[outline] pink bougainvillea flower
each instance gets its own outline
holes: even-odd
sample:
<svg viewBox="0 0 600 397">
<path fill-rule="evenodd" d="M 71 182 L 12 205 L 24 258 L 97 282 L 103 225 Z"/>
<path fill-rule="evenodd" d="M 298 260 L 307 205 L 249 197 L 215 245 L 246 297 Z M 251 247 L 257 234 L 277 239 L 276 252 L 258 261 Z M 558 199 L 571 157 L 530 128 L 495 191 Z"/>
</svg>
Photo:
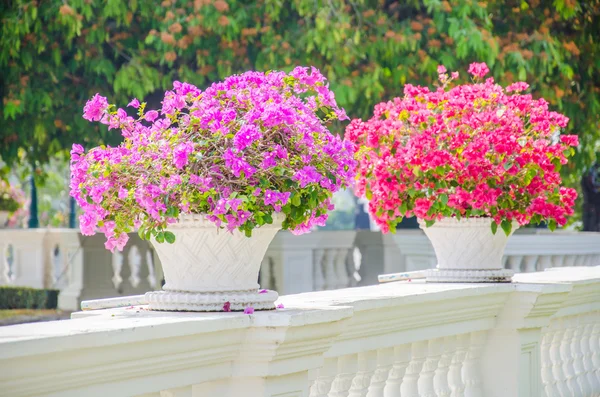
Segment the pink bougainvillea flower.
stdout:
<svg viewBox="0 0 600 397">
<path fill-rule="evenodd" d="M 260 294 L 264 294 L 268 292 L 268 290 L 267 289 L 263 289 L 259 291 Z"/>
<path fill-rule="evenodd" d="M 278 309 L 284 309 L 284 304 L 281 303 L 276 306 Z"/>
<path fill-rule="evenodd" d="M 253 229 L 273 223 L 276 213 L 285 215 L 284 227 L 297 234 L 307 232 L 326 222 L 333 193 L 352 184 L 357 164 L 353 157 L 354 145 L 329 131 L 328 126 L 333 120 L 346 118 L 345 113 L 337 104 L 324 76 L 315 68 L 298 67 L 289 73 L 274 71 L 268 73 L 248 72 L 214 83 L 204 91 L 188 83 L 174 81 L 172 90 L 166 91 L 160 109 L 146 109 L 135 119 L 97 94 L 85 104 L 84 113 L 86 119 L 108 125 L 109 129 L 119 129 L 124 139 L 118 147 L 103 146 L 90 149 L 86 154 L 78 144 L 71 152 L 71 172 L 70 193 L 83 210 L 80 220 L 81 232 L 89 236 L 101 230 L 106 236 L 108 249 L 122 249 L 125 234 L 137 229 L 144 238 L 165 234 L 181 213 L 202 214 L 217 227 L 251 236 Z M 135 97 L 127 106 L 141 108 L 141 102 Z M 173 241 L 174 236 L 171 232 L 165 241 Z"/>
<path fill-rule="evenodd" d="M 223 311 L 226 312 L 230 312 L 231 310 L 231 305 L 229 301 L 228 301 L 224 303 L 223 307 Z"/>
<path fill-rule="evenodd" d="M 482 78 L 486 76 L 490 71 L 486 63 L 471 63 L 469 66 L 468 73 L 469 73 L 475 77 L 480 78 Z"/>
<path fill-rule="evenodd" d="M 153 122 L 158 118 L 159 114 L 157 111 L 153 110 L 151 110 L 145 114 L 145 120 L 149 122 Z"/>
<path fill-rule="evenodd" d="M 491 78 L 482 80 L 490 71 L 485 63 L 471 63 L 469 73 L 476 77 L 476 83 L 451 86 L 458 73 L 434 90 L 407 84 L 404 89 L 404 96 L 375 106 L 373 117 L 367 121 L 353 120 L 347 128 L 345 136 L 355 144 L 355 157 L 359 161 L 356 192 L 369 198 L 369 211 L 383 232 L 392 231 L 404 217 L 416 216 L 430 222 L 445 217 L 490 217 L 507 232 L 514 221 L 522 225 L 547 221 L 550 228 L 565 224 L 568 216 L 572 215 L 576 192 L 572 189 L 561 186 L 560 166 L 565 164 L 579 143 L 577 135 L 555 135 L 568 124 L 568 117 L 548 109 L 548 101 L 519 93 L 529 88 L 525 82 L 518 82 L 503 88 Z"/>
<path fill-rule="evenodd" d="M 253 307 L 249 306 L 244 309 L 244 314 L 253 314 L 255 310 L 254 309 Z"/>
<path fill-rule="evenodd" d="M 104 115 L 104 113 L 108 107 L 108 103 L 107 98 L 102 96 L 96 93 L 86 104 L 84 108 L 83 118 L 90 121 L 100 121 Z"/>
<path fill-rule="evenodd" d="M 140 103 L 138 99 L 136 98 L 133 99 L 133 100 L 129 102 L 127 106 L 130 107 L 138 108 L 140 107 Z"/>
</svg>

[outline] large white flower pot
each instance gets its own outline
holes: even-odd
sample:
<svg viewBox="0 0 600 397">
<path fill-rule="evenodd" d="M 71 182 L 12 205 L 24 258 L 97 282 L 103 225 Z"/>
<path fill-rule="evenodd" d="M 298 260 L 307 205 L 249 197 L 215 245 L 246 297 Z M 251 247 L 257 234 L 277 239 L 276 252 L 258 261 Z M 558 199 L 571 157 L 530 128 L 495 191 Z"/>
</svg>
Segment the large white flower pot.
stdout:
<svg viewBox="0 0 600 397">
<path fill-rule="evenodd" d="M 163 291 L 148 292 L 145 296 L 151 310 L 186 311 L 212 311 L 243 310 L 249 306 L 257 310 L 274 309 L 274 303 L 278 296 L 277 291 L 261 290 L 257 281 L 262 259 L 270 243 L 281 226 L 283 216 L 275 216 L 273 224 L 254 229 L 250 239 L 236 229 L 233 233 L 218 229 L 202 215 L 182 215 L 177 224 L 173 224 L 168 228 L 177 236 L 174 244 L 152 242 L 162 264 L 165 280 Z"/>
<path fill-rule="evenodd" d="M 419 220 L 419 224 L 431 242 L 437 258 L 437 268 L 426 271 L 426 281 L 431 282 L 510 282 L 513 274 L 512 270 L 504 269 L 502 260 L 508 237 L 500 227 L 494 235 L 491 230 L 491 218 L 464 218 L 459 221 L 454 218 L 444 218 L 430 227 L 426 227 L 424 220 Z M 513 231 L 515 230 L 517 225 L 513 225 Z"/>
</svg>

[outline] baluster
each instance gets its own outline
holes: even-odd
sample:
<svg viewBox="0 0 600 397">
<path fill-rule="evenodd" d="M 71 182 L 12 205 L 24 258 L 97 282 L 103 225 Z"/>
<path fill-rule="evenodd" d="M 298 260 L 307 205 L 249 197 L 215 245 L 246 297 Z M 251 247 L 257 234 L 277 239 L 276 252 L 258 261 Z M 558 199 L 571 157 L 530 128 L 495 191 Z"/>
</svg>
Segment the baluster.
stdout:
<svg viewBox="0 0 600 397">
<path fill-rule="evenodd" d="M 377 365 L 377 351 L 373 350 L 371 351 L 358 353 L 357 366 L 357 371 L 352 381 L 352 384 L 348 396 L 351 397 L 366 397 L 368 392 L 370 383 Z"/>
<path fill-rule="evenodd" d="M 0 240 L 0 285 L 4 285 L 9 283 L 10 281 L 8 277 L 7 276 L 8 271 L 9 271 L 8 267 L 7 258 L 7 245 L 3 244 Z"/>
<path fill-rule="evenodd" d="M 115 289 L 119 290 L 121 284 L 122 284 L 123 280 L 121 276 L 121 272 L 123 264 L 123 255 L 120 251 L 116 250 L 112 255 L 112 262 L 113 274 L 112 281 Z"/>
<path fill-rule="evenodd" d="M 355 247 L 351 248 L 348 256 L 349 260 L 347 262 L 347 268 L 349 276 L 349 286 L 352 287 L 356 286 L 361 279 L 359 272 L 361 267 L 362 261 L 362 255 L 358 247 L 354 246 Z"/>
<path fill-rule="evenodd" d="M 394 347 L 394 363 L 390 372 L 384 388 L 384 397 L 401 397 L 401 388 L 406 371 L 410 362 L 411 354 L 411 345 L 402 345 Z"/>
<path fill-rule="evenodd" d="M 2 253 L 3 255 L 3 264 L 4 269 L 3 274 L 7 284 L 13 284 L 17 277 L 17 273 L 15 257 L 15 249 L 13 244 L 9 243 L 3 247 Z"/>
<path fill-rule="evenodd" d="M 318 377 L 310 387 L 309 397 L 328 397 L 328 394 L 330 391 L 337 372 L 337 358 L 329 358 L 325 360 L 323 367 L 319 371 Z"/>
<path fill-rule="evenodd" d="M 418 385 L 418 380 L 424 365 L 426 359 L 427 349 L 427 342 L 423 341 L 413 343 L 411 347 L 411 359 L 406 371 L 401 387 L 401 397 L 420 397 Z"/>
<path fill-rule="evenodd" d="M 439 338 L 428 341 L 427 357 L 424 363 L 422 371 L 418 380 L 418 385 L 419 395 L 423 397 L 436 397 L 436 393 L 434 385 L 434 378 L 443 350 L 443 339 Z"/>
<path fill-rule="evenodd" d="M 552 256 L 552 267 L 561 267 L 565 266 L 565 262 L 566 256 L 564 255 L 556 255 Z"/>
<path fill-rule="evenodd" d="M 463 376 L 465 387 L 465 397 L 483 397 L 482 384 L 482 378 L 480 370 L 481 366 L 481 354 L 487 335 L 486 331 L 482 331 L 478 332 L 470 333 L 470 342 L 463 368 Z"/>
<path fill-rule="evenodd" d="M 129 269 L 130 267 L 130 274 L 129 281 L 134 288 L 137 288 L 141 280 L 140 274 L 142 259 L 141 255 L 137 246 L 133 245 L 130 249 L 128 255 L 127 254 Z"/>
<path fill-rule="evenodd" d="M 463 397 L 465 386 L 462 376 L 463 365 L 466 357 L 469 343 L 469 334 L 463 334 L 456 337 L 456 349 L 451 360 L 448 379 L 452 397 Z"/>
<path fill-rule="evenodd" d="M 583 255 L 584 257 L 583 261 L 582 266 L 591 266 L 593 261 L 593 259 L 592 255 L 591 255 L 585 254 L 587 255 Z"/>
<path fill-rule="evenodd" d="M 569 395 L 580 396 L 582 392 L 576 380 L 576 377 L 574 365 L 574 357 L 572 349 L 572 343 L 574 332 L 570 319 L 561 319 L 565 327 L 565 332 L 560 346 L 561 356 L 563 363 L 563 370 L 565 375 L 567 387 L 570 390 Z"/>
<path fill-rule="evenodd" d="M 590 343 L 591 359 L 593 365 L 595 377 L 600 387 L 600 322 L 598 318 L 594 322 L 592 331 L 590 339 Z"/>
<path fill-rule="evenodd" d="M 153 254 L 152 250 L 148 249 L 146 252 L 146 262 L 148 270 L 148 275 L 147 280 L 150 286 L 154 289 L 156 289 L 158 284 L 156 277 L 153 258 Z"/>
<path fill-rule="evenodd" d="M 542 394 L 546 397 L 560 397 L 555 391 L 553 387 L 554 382 L 552 368 L 552 361 L 550 353 L 553 338 L 556 331 L 551 326 L 543 332 L 540 350 L 541 368 L 541 376 L 544 393 Z"/>
<path fill-rule="evenodd" d="M 323 263 L 324 263 L 324 274 L 325 282 L 324 289 L 328 290 L 329 289 L 334 289 L 337 284 L 335 270 L 336 249 L 326 249 L 325 251 Z"/>
<path fill-rule="evenodd" d="M 335 289 L 345 288 L 349 286 L 350 282 L 346 265 L 346 261 L 348 256 L 348 249 L 342 248 L 336 250 L 335 255 L 335 272 L 336 278 Z"/>
<path fill-rule="evenodd" d="M 536 272 L 537 268 L 538 256 L 534 255 L 526 255 L 523 260 L 524 266 L 524 272 Z"/>
<path fill-rule="evenodd" d="M 578 255 L 575 257 L 575 261 L 574 266 L 582 266 L 584 261 L 584 255 Z"/>
<path fill-rule="evenodd" d="M 330 397 L 347 397 L 352 384 L 352 382 L 357 372 L 357 354 L 343 356 L 338 358 L 337 367 L 337 373 L 332 383 L 331 389 L 328 395 Z"/>
<path fill-rule="evenodd" d="M 575 377 L 574 379 L 580 389 L 583 396 L 587 396 L 590 395 L 590 388 L 585 371 L 584 364 L 584 354 L 581 348 L 582 344 L 582 339 L 584 328 L 585 326 L 581 324 L 582 316 L 572 316 L 571 322 L 573 329 L 573 338 L 571 342 L 571 348 L 573 360 L 573 366 Z"/>
<path fill-rule="evenodd" d="M 555 330 L 550 349 L 550 356 L 552 364 L 553 383 L 550 385 L 551 393 L 548 393 L 548 396 L 569 396 L 569 391 L 567 386 L 566 375 L 563 366 L 563 356 L 561 353 L 561 347 L 565 332 L 563 321 L 560 319 L 552 321 L 551 325 Z"/>
<path fill-rule="evenodd" d="M 576 258 L 576 255 L 574 255 L 570 254 L 572 255 L 567 255 L 565 258 L 564 265 L 562 265 L 566 267 L 570 267 L 574 266 Z"/>
<path fill-rule="evenodd" d="M 63 259 L 64 256 L 60 246 L 57 243 L 51 250 L 50 254 L 51 258 L 52 268 L 52 285 L 59 289 L 60 289 L 67 284 L 63 280 L 65 271 L 65 267 Z"/>
<path fill-rule="evenodd" d="M 451 390 L 448 383 L 449 369 L 455 349 L 456 341 L 455 337 L 444 337 L 442 344 L 442 353 L 433 379 L 434 387 L 437 397 L 447 397 L 451 395 Z"/>
<path fill-rule="evenodd" d="M 600 395 L 600 383 L 595 375 L 595 368 L 592 359 L 591 341 L 593 328 L 594 327 L 593 323 L 595 319 L 592 317 L 588 317 L 583 325 L 584 328 L 581 340 L 581 349 L 583 353 L 583 364 L 586 378 L 590 388 L 590 391 Z"/>
<path fill-rule="evenodd" d="M 547 269 L 552 267 L 552 256 L 547 255 L 543 255 L 539 257 L 538 264 L 537 268 L 538 267 L 540 271 L 543 271 Z"/>
<path fill-rule="evenodd" d="M 522 256 L 516 255 L 514 256 L 509 256 L 507 262 L 508 263 L 509 269 L 513 270 L 516 274 L 521 272 L 521 265 L 523 258 Z"/>
<path fill-rule="evenodd" d="M 384 390 L 388 377 L 393 366 L 394 358 L 394 348 L 387 348 L 377 350 L 377 367 L 371 381 L 367 395 L 367 397 L 384 397 Z"/>
<path fill-rule="evenodd" d="M 261 263 L 259 275 L 259 283 L 261 288 L 270 289 L 274 288 L 270 285 L 271 275 L 271 258 L 266 254 Z"/>
<path fill-rule="evenodd" d="M 323 249 L 314 249 L 314 287 L 316 291 L 324 290 L 325 285 L 325 281 L 323 273 L 323 269 L 325 250 Z"/>
</svg>

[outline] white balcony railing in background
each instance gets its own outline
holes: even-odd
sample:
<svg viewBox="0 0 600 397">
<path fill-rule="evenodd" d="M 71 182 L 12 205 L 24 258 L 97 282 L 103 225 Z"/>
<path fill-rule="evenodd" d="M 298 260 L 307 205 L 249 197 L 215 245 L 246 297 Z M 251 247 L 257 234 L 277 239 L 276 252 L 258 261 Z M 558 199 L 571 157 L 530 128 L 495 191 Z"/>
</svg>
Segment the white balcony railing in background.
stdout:
<svg viewBox="0 0 600 397">
<path fill-rule="evenodd" d="M 104 238 L 100 235 L 86 237 L 71 229 L 45 229 L 23 230 L 0 229 L 0 285 L 18 285 L 61 289 L 59 307 L 66 310 L 77 310 L 82 300 L 141 294 L 161 287 L 162 273 L 160 264 L 148 242 L 140 240 L 137 234 L 130 234 L 130 241 L 123 252 L 111 254 L 104 247 Z M 400 230 L 394 235 L 383 235 L 379 232 L 363 231 L 319 231 L 296 237 L 287 232 L 280 232 L 269 247 L 261 268 L 260 281 L 262 287 L 277 290 L 280 295 L 376 284 L 379 274 L 419 270 L 434 267 L 436 262 L 434 253 L 428 238 L 419 230 Z M 518 272 L 532 272 L 560 266 L 600 266 L 600 233 L 590 233 L 537 230 L 520 230 L 509 241 L 504 259 L 505 266 Z"/>
<path fill-rule="evenodd" d="M 60 289 L 59 308 L 70 311 L 79 310 L 81 300 L 140 294 L 161 287 L 162 271 L 149 244 L 141 239 L 135 234 L 130 234 L 130 241 L 123 252 L 111 253 L 104 248 L 104 237 L 100 235 L 92 236 L 82 236 L 77 229 L 0 229 L 0 285 L 29 286 L 27 287 Z"/>
<path fill-rule="evenodd" d="M 538 271 L 553 267 L 588 266 L 600 266 L 600 233 L 590 232 L 551 231 L 540 229 L 523 229 L 517 231 L 509 240 L 505 251 L 504 262 L 506 268 L 512 269 L 517 273 Z M 434 250 L 429 241 L 421 230 L 402 230 L 393 235 L 383 235 L 384 256 L 398 259 L 394 261 L 384 260 L 386 267 L 382 273 L 389 273 L 420 270 L 434 267 L 436 263 Z M 369 267 L 364 267 L 365 271 L 369 271 Z"/>
<path fill-rule="evenodd" d="M 288 232 L 279 232 L 268 249 L 261 267 L 260 282 L 262 287 L 275 290 L 282 294 L 286 294 L 342 288 L 355 286 L 358 280 L 357 261 L 360 266 L 360 257 L 356 258 L 357 252 L 355 248 L 356 231 L 321 231 L 295 236 Z"/>
<path fill-rule="evenodd" d="M 247 315 L 240 313 L 176 313 L 147 311 L 142 307 L 101 310 L 74 314 L 75 320 L 0 327 L 0 389 L 6 396 L 87 396 L 189 397 L 212 396 L 292 397 L 343 396 L 393 397 L 463 396 L 468 397 L 599 396 L 600 267 L 571 267 L 517 275 L 513 284 L 428 284 L 416 281 L 291 295 L 280 298 L 286 309 Z"/>
</svg>

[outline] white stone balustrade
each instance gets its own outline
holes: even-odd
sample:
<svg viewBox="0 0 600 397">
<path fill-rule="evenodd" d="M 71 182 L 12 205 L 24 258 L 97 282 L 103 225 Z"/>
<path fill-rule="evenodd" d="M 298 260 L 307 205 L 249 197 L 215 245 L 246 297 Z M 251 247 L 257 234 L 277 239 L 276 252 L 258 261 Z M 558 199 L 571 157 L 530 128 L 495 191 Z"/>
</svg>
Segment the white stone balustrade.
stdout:
<svg viewBox="0 0 600 397">
<path fill-rule="evenodd" d="M 0 285 L 16 285 L 62 289 L 58 305 L 65 310 L 77 310 L 82 300 L 141 294 L 147 291 L 160 288 L 162 277 L 161 266 L 148 242 L 140 240 L 136 233 L 130 235 L 131 240 L 122 253 L 111 254 L 104 247 L 104 238 L 100 235 L 86 237 L 71 229 L 0 229 Z M 379 232 L 361 231 L 319 231 L 295 237 L 288 232 L 279 232 L 268 250 L 261 269 L 260 282 L 262 287 L 277 290 L 280 295 L 376 284 L 378 274 L 419 270 L 434 267 L 436 262 L 434 252 L 426 236 L 419 230 L 398 230 L 396 235 L 383 235 Z M 505 266 L 518 272 L 532 272 L 554 267 L 587 266 L 600 265 L 600 233 L 585 233 L 528 229 L 520 231 L 509 239 L 504 260 Z"/>
<path fill-rule="evenodd" d="M 354 286 L 358 283 L 355 255 L 355 231 L 320 231 L 298 236 L 295 236 L 288 232 L 279 232 L 269 247 L 261 266 L 260 283 L 262 287 L 276 290 L 281 294 L 289 294 L 321 290 L 334 289 Z"/>
<path fill-rule="evenodd" d="M 116 252 L 112 254 L 104 248 L 104 237 L 100 235 L 92 236 L 83 236 L 75 229 L 42 228 L 38 229 L 0 229 L 0 285 L 26 286 L 37 288 L 60 289 L 58 305 L 60 309 L 71 311 L 79 310 L 81 300 L 139 294 L 161 287 L 162 272 L 154 257 L 153 251 L 148 243 L 139 239 L 138 234 L 130 234 L 130 242 L 122 253 Z"/>
<path fill-rule="evenodd" d="M 45 287 L 47 279 L 45 268 L 49 265 L 50 253 L 44 250 L 47 248 L 44 243 L 47 232 L 43 229 L 31 230 L 20 230 L 0 229 L 0 285 L 6 285 L 25 286 L 39 288 Z"/>
<path fill-rule="evenodd" d="M 421 282 L 403 282 L 364 287 L 306 293 L 280 297 L 285 309 L 248 315 L 240 313 L 176 313 L 147 311 L 143 306 L 75 313 L 74 320 L 0 327 L 0 392 L 11 397 L 37 396 L 109 396 L 165 397 L 169 396 L 338 397 L 429 397 L 450 396 L 463 397 L 600 396 L 599 370 L 600 348 L 600 267 L 572 267 L 518 275 L 514 284 L 428 284 Z"/>
<path fill-rule="evenodd" d="M 543 229 L 520 229 L 510 237 L 505 252 L 503 260 L 506 268 L 510 268 L 517 273 L 539 271 L 554 267 L 585 266 L 600 266 L 600 233 L 560 231 L 551 232 Z M 429 241 L 421 230 L 398 230 L 396 234 L 383 236 L 384 240 L 388 238 L 395 242 L 396 246 L 384 243 L 385 250 L 384 254 L 386 266 L 385 273 L 401 272 L 428 269 L 436 266 L 435 253 Z M 369 271 L 369 267 L 363 267 L 365 272 Z M 377 234 L 377 232 L 360 232 Z M 388 257 L 396 259 L 391 262 Z M 372 278 L 371 275 L 362 278 Z"/>
</svg>

